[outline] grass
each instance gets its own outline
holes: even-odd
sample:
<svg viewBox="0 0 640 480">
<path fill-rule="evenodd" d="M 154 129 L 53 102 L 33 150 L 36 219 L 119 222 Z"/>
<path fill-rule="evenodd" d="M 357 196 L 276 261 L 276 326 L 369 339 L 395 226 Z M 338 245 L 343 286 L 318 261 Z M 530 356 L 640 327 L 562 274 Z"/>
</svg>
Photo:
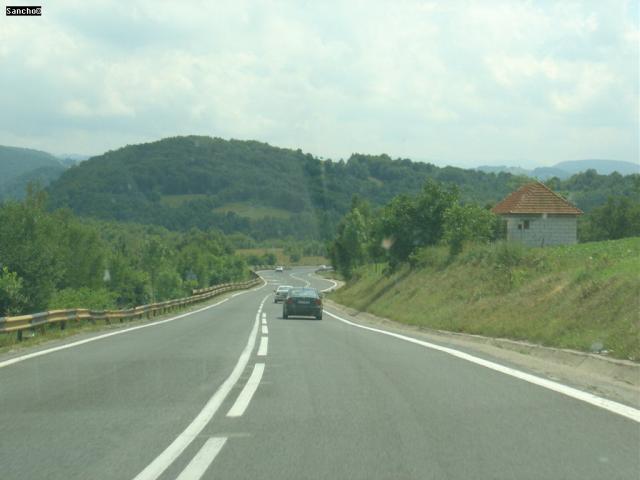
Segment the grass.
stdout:
<svg viewBox="0 0 640 480">
<path fill-rule="evenodd" d="M 233 212 L 242 217 L 254 220 L 262 219 L 267 217 L 271 217 L 281 219 L 289 219 L 292 213 L 285 210 L 272 207 L 258 206 L 242 203 L 231 203 L 214 209 L 215 212 L 222 213 Z"/>
<path fill-rule="evenodd" d="M 640 237 L 622 240 L 533 249 L 506 244 L 470 247 L 453 260 L 449 257 L 446 249 L 438 247 L 423 251 L 416 256 L 414 268 L 405 267 L 391 274 L 385 274 L 380 266 L 368 266 L 360 269 L 349 283 L 332 296 L 337 302 L 404 323 L 438 329 L 529 341 L 544 345 L 588 351 L 599 342 L 613 357 L 640 361 Z"/>
<path fill-rule="evenodd" d="M 175 195 L 163 195 L 161 199 L 161 203 L 167 206 L 172 207 L 178 207 L 187 202 L 194 200 L 208 198 L 208 194 L 177 194 Z"/>
</svg>

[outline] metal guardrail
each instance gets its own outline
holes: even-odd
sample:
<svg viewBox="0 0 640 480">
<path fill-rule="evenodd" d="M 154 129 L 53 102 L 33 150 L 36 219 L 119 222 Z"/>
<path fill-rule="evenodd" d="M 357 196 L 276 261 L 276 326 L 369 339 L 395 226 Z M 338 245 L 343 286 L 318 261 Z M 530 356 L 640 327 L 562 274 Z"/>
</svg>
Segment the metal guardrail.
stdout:
<svg viewBox="0 0 640 480">
<path fill-rule="evenodd" d="M 16 332 L 18 341 L 22 341 L 24 330 L 34 330 L 38 327 L 59 323 L 61 330 L 65 330 L 67 322 L 87 320 L 93 323 L 98 320 L 104 320 L 107 324 L 114 320 L 121 322 L 126 319 L 141 318 L 149 318 L 182 308 L 188 305 L 206 300 L 227 291 L 240 290 L 249 288 L 260 283 L 259 277 L 252 271 L 254 278 L 246 282 L 222 284 L 206 288 L 193 290 L 192 296 L 119 310 L 104 310 L 76 309 L 54 310 L 27 315 L 0 317 L 0 333 L 11 333 Z"/>
</svg>

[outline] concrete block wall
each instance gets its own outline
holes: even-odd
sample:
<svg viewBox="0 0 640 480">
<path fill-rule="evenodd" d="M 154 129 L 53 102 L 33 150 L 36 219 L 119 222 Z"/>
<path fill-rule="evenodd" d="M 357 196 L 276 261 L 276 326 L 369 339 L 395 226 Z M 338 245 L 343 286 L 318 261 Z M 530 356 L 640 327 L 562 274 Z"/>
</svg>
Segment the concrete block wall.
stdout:
<svg viewBox="0 0 640 480">
<path fill-rule="evenodd" d="M 573 244 L 577 243 L 577 217 L 573 215 L 510 215 L 506 217 L 507 223 L 507 239 L 510 241 L 519 241 L 526 245 L 531 246 L 538 247 L 550 245 Z M 525 228 L 525 221 L 528 221 L 528 228 Z"/>
</svg>

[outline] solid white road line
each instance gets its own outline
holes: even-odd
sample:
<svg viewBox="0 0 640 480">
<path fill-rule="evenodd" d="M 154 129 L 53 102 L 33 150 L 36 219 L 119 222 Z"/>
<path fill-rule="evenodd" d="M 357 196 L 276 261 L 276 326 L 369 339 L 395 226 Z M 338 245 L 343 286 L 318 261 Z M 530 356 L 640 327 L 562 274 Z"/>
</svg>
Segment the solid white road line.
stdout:
<svg viewBox="0 0 640 480">
<path fill-rule="evenodd" d="M 338 283 L 330 279 L 325 278 L 319 276 L 313 272 L 308 273 L 309 278 L 314 278 L 318 280 L 329 282 L 333 284 L 332 286 L 321 290 L 321 292 L 327 292 L 332 290 L 336 288 L 338 284 Z"/>
<path fill-rule="evenodd" d="M 6 367 L 13 364 L 21 362 L 28 359 L 34 358 L 66 349 L 71 348 L 106 338 L 127 333 L 133 331 L 156 326 L 174 321 L 215 307 L 229 300 L 232 297 L 228 297 L 214 304 L 167 319 L 123 329 L 82 340 L 42 350 L 13 358 L 0 362 L 0 368 Z M 266 282 L 262 286 L 241 292 L 238 292 L 235 296 L 262 289 L 266 286 Z"/>
<path fill-rule="evenodd" d="M 253 372 L 244 387 L 234 404 L 228 412 L 226 417 L 238 417 L 243 415 L 257 389 L 263 375 L 265 364 L 263 363 L 258 363 L 254 365 Z"/>
<path fill-rule="evenodd" d="M 485 360 L 455 349 L 434 344 L 399 334 L 355 323 L 324 310 L 330 316 L 342 322 L 355 327 L 389 336 L 448 354 L 461 359 L 528 382 L 535 385 L 539 386 L 604 409 L 640 423 L 640 410 L 573 388 L 568 386 L 514 369 L 500 364 Z"/>
<path fill-rule="evenodd" d="M 304 287 L 309 287 L 310 283 L 309 281 L 303 279 L 298 277 L 293 274 L 290 274 L 290 277 L 295 279 L 299 281 L 301 281 L 305 283 Z"/>
<path fill-rule="evenodd" d="M 207 441 L 187 466 L 175 480 L 199 480 L 204 474 L 223 447 L 227 440 L 227 437 L 211 437 Z"/>
<path fill-rule="evenodd" d="M 264 336 L 262 336 L 260 342 L 257 354 L 259 356 L 265 356 L 267 355 L 268 345 L 268 337 Z"/>
<path fill-rule="evenodd" d="M 261 333 L 264 335 L 267 335 L 268 333 L 268 327 L 266 325 L 262 325 L 261 329 Z"/>
<path fill-rule="evenodd" d="M 225 380 L 209 400 L 202 410 L 185 430 L 155 459 L 141 472 L 133 480 L 156 480 L 200 433 L 210 421 L 241 376 L 251 356 L 256 340 L 260 311 L 267 297 L 265 297 L 261 304 L 246 345 L 229 377 Z"/>
<path fill-rule="evenodd" d="M 330 282 L 333 284 L 332 286 L 325 289 L 321 290 L 321 292 L 327 292 L 333 290 L 337 287 L 338 283 L 330 279 L 323 278 L 316 275 L 315 275 L 317 279 Z"/>
</svg>

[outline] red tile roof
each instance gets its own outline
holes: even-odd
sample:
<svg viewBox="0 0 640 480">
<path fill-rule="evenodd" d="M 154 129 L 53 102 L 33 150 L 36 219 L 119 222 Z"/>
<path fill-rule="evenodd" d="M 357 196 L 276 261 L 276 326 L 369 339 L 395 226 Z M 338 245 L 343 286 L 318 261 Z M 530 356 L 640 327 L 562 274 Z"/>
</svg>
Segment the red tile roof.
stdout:
<svg viewBox="0 0 640 480">
<path fill-rule="evenodd" d="M 535 182 L 523 186 L 519 189 L 509 195 L 503 200 L 493 207 L 492 211 L 497 214 L 540 214 L 544 213 L 555 214 L 578 215 L 584 213 L 559 195 L 551 190 L 543 184 L 539 182 Z"/>
</svg>

